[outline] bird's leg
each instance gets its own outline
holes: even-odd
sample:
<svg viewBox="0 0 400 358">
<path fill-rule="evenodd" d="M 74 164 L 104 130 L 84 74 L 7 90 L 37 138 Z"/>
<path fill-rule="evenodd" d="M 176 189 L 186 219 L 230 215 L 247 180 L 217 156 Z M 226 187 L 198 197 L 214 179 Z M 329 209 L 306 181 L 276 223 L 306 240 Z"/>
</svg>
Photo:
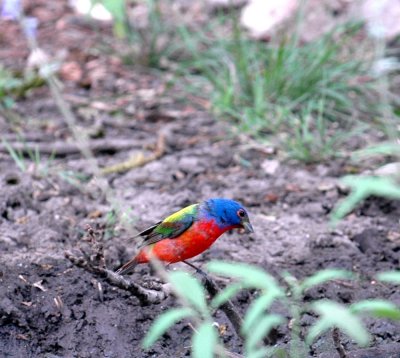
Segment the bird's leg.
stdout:
<svg viewBox="0 0 400 358">
<path fill-rule="evenodd" d="M 196 270 L 196 272 L 200 274 L 206 278 L 208 278 L 207 274 L 199 268 L 191 263 L 187 261 L 183 260 L 182 262 L 186 264 Z"/>
<path fill-rule="evenodd" d="M 171 264 L 172 263 L 169 263 L 165 265 L 165 270 L 168 271 L 169 271 Z"/>
</svg>

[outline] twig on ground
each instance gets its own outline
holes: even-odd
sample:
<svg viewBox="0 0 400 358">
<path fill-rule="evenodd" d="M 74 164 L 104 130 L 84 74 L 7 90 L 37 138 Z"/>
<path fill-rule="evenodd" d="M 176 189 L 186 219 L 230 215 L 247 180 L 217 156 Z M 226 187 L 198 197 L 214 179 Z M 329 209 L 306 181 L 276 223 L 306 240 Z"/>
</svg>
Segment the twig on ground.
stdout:
<svg viewBox="0 0 400 358">
<path fill-rule="evenodd" d="M 348 358 L 348 356 L 340 340 L 340 333 L 339 329 L 335 327 L 332 331 L 332 336 L 335 348 L 336 349 L 338 353 L 340 358 Z"/>
<path fill-rule="evenodd" d="M 157 143 L 154 151 L 151 155 L 146 156 L 141 152 L 137 154 L 125 161 L 102 169 L 101 172 L 103 174 L 120 173 L 128 171 L 134 168 L 142 166 L 161 157 L 165 152 L 165 137 L 163 133 L 160 133 L 158 137 Z"/>
<path fill-rule="evenodd" d="M 82 257 L 78 257 L 69 252 L 65 252 L 65 256 L 70 262 L 76 266 L 81 268 L 88 272 L 93 274 L 98 277 L 103 279 L 111 285 L 119 288 L 129 292 L 139 299 L 140 303 L 144 305 L 159 303 L 165 299 L 168 296 L 169 292 L 162 290 L 159 291 L 150 289 L 146 289 L 139 285 L 133 282 L 127 280 L 122 276 L 117 274 L 109 269 L 103 268 L 96 266 L 92 266 L 87 260 Z"/>
<path fill-rule="evenodd" d="M 13 142 L 8 144 L 15 150 L 20 151 L 25 154 L 29 154 L 29 152 L 39 151 L 40 153 L 58 156 L 64 156 L 77 154 L 81 154 L 81 150 L 76 143 L 56 142 L 47 143 L 39 142 Z M 97 140 L 92 140 L 87 142 L 88 147 L 92 153 L 113 153 L 134 148 L 143 148 L 147 143 L 134 141 L 125 139 L 99 139 Z M 7 147 L 0 143 L 0 152 L 4 152 L 8 153 Z"/>
<path fill-rule="evenodd" d="M 103 279 L 111 285 L 122 289 L 129 292 L 138 298 L 141 304 L 144 305 L 152 304 L 161 302 L 169 295 L 168 284 L 160 286 L 160 289 L 152 289 L 145 288 L 136 283 L 127 280 L 122 276 L 106 268 L 103 247 L 100 238 L 101 234 L 93 229 L 90 225 L 86 229 L 86 234 L 82 241 L 90 242 L 90 253 L 81 248 L 80 249 L 82 255 L 78 256 L 75 255 L 70 252 L 65 252 L 65 257 L 74 265 L 98 277 Z"/>
</svg>

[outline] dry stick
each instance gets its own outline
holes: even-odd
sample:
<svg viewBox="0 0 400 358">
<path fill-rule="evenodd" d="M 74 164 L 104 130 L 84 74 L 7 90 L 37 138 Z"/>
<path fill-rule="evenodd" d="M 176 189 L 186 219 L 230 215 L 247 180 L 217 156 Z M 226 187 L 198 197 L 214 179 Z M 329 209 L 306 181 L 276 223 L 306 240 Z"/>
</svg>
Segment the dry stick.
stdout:
<svg viewBox="0 0 400 358">
<path fill-rule="evenodd" d="M 336 349 L 338 353 L 340 358 L 348 358 L 348 356 L 340 340 L 340 333 L 339 329 L 335 327 L 332 331 L 332 336 L 335 348 Z"/>
<path fill-rule="evenodd" d="M 101 241 L 102 233 L 94 229 L 88 224 L 86 228 L 86 233 L 82 239 L 82 242 L 87 242 L 91 245 L 89 250 L 85 250 L 81 247 L 79 247 L 81 254 L 80 258 L 69 252 L 65 252 L 65 257 L 74 265 L 87 271 L 88 272 L 105 280 L 112 285 L 120 288 L 129 292 L 138 298 L 141 304 L 159 303 L 167 297 L 168 293 L 169 292 L 150 289 L 145 288 L 135 283 L 128 281 L 121 276 L 106 268 L 103 245 Z"/>
<path fill-rule="evenodd" d="M 78 154 L 82 152 L 78 145 L 74 143 L 58 142 L 47 143 L 39 142 L 29 142 L 25 143 L 21 142 L 8 143 L 13 149 L 21 152 L 27 154 L 30 152 L 38 151 L 43 154 L 52 154 L 58 156 L 64 156 Z M 122 151 L 134 148 L 143 148 L 144 145 L 149 143 L 139 143 L 135 141 L 124 139 L 111 140 L 109 139 L 103 139 L 99 140 L 92 140 L 87 142 L 88 149 L 93 153 L 106 153 Z M 0 152 L 8 152 L 7 147 L 3 144 L 0 143 Z"/>
<path fill-rule="evenodd" d="M 145 156 L 142 152 L 138 153 L 134 156 L 123 162 L 106 167 L 101 170 L 102 175 L 103 174 L 120 173 L 125 172 L 134 168 L 142 166 L 152 161 L 159 159 L 165 152 L 165 137 L 164 133 L 160 132 L 158 138 L 155 149 L 151 155 Z"/>
<path fill-rule="evenodd" d="M 159 291 L 145 288 L 133 282 L 127 280 L 122 276 L 117 274 L 110 270 L 98 266 L 94 266 L 90 264 L 87 260 L 82 257 L 78 257 L 67 251 L 64 256 L 74 265 L 98 277 L 103 279 L 111 285 L 127 291 L 137 297 L 142 305 L 146 305 L 150 304 L 159 303 L 165 299 L 168 295 L 168 292 L 162 291 L 164 290 Z"/>
</svg>

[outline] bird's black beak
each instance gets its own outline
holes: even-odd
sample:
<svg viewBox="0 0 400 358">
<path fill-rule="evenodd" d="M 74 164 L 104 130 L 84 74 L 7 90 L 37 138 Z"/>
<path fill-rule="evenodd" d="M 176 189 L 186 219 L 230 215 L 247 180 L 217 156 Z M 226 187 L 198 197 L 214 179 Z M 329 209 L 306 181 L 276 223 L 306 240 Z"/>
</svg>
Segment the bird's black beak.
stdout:
<svg viewBox="0 0 400 358">
<path fill-rule="evenodd" d="M 249 221 L 244 221 L 243 220 L 242 225 L 245 230 L 245 233 L 253 233 L 254 231 L 253 227 L 252 226 Z"/>
</svg>

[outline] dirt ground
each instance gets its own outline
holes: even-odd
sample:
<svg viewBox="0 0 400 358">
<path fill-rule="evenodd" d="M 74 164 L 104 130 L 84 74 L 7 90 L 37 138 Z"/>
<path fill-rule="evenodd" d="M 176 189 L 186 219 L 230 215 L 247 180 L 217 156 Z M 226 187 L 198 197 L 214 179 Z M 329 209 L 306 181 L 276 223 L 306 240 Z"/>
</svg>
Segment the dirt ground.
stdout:
<svg viewBox="0 0 400 358">
<path fill-rule="evenodd" d="M 65 95 L 79 121 L 79 130 L 87 133 L 101 168 L 119 163 L 140 152 L 150 156 L 160 135 L 166 137 L 162 156 L 144 166 L 124 173 L 107 175 L 106 179 L 112 189 L 114 202 L 129 210 L 128 215 L 138 230 L 144 228 L 183 206 L 212 197 L 229 197 L 242 202 L 248 209 L 255 233 L 250 235 L 225 234 L 209 251 L 191 261 L 201 266 L 213 258 L 259 265 L 277 277 L 286 270 L 300 279 L 323 268 L 341 268 L 354 271 L 360 279 L 348 286 L 335 282 L 309 291 L 306 301 L 327 297 L 345 304 L 367 298 L 386 298 L 400 306 L 400 292 L 394 288 L 372 281 L 377 272 L 399 268 L 400 254 L 399 203 L 371 198 L 334 228 L 329 226 L 329 212 L 344 194 L 338 178 L 355 169 L 340 161 L 309 166 L 281 159 L 280 153 L 233 134 L 230 127 L 216 120 L 199 105 L 168 88 L 165 76 L 124 65 L 118 57 L 106 53 L 104 45 L 111 42 L 111 29 L 100 26 L 95 27 L 73 14 L 64 2 L 33 1 L 26 11 L 40 19 L 39 44 L 54 57 L 62 51 L 67 53 L 61 72 Z M 110 202 L 98 191 L 98 182 L 93 179 L 79 187 L 65 180 L 66 171 L 90 174 L 90 163 L 70 144 L 73 139 L 47 88 L 34 89 L 16 103 L 18 118 L 0 117 L 0 133 L 7 142 L 38 144 L 46 153 L 46 148 L 61 148 L 59 154 L 45 166 L 49 153 L 41 155 L 41 168 L 36 168 L 28 159 L 25 172 L 20 170 L 3 146 L 0 154 L 0 357 L 189 357 L 191 330 L 186 321 L 176 325 L 151 350 L 143 351 L 140 342 L 157 314 L 176 304 L 172 297 L 156 305 L 140 306 L 139 301 L 126 292 L 102 282 L 104 297 L 100 299 L 94 277 L 71 264 L 64 256 L 65 251 L 77 249 L 87 224 L 106 230 L 104 242 L 107 266 L 115 270 L 133 254 L 133 245 L 130 235 L 121 224 L 113 225 Z M 342 342 L 352 357 L 400 357 L 400 324 L 389 321 L 367 319 L 366 324 L 373 337 L 370 350 L 359 350 L 342 334 Z M 3 21 L 0 25 L 0 58 L 4 65 L 15 70 L 23 70 L 29 52 L 17 25 Z M 311 357 L 336 357 L 331 335 L 324 335 L 313 346 Z M 236 338 L 223 313 L 217 311 L 215 320 L 229 327 L 222 339 L 230 351 L 242 353 L 241 342 Z M 254 293 L 244 292 L 235 299 L 235 304 L 244 312 Z M 149 268 L 141 265 L 130 278 L 139 281 L 149 274 Z M 278 330 L 278 345 L 284 346 L 289 340 L 287 329 L 283 327 Z M 306 315 L 303 323 L 306 328 L 314 318 Z"/>
</svg>

